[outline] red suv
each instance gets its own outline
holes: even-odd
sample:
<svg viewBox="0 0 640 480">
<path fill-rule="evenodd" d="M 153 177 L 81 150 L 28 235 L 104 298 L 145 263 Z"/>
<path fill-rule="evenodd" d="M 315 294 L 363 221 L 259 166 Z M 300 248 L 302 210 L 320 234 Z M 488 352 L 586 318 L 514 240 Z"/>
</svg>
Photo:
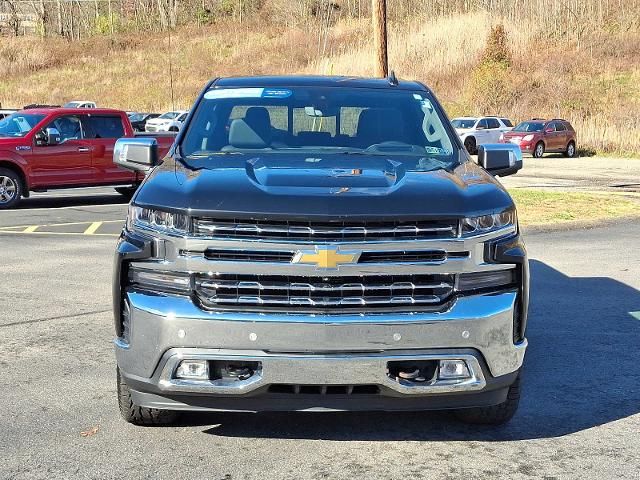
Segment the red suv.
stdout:
<svg viewBox="0 0 640 480">
<path fill-rule="evenodd" d="M 576 153 L 576 132 L 572 126 L 568 121 L 561 119 L 544 120 L 542 119 L 534 119 L 519 123 L 513 130 L 503 133 L 500 138 L 500 143 L 513 143 L 519 145 L 523 153 L 528 153 L 536 158 L 540 158 L 546 153 L 554 152 L 563 154 L 568 157 L 574 157 Z"/>
</svg>

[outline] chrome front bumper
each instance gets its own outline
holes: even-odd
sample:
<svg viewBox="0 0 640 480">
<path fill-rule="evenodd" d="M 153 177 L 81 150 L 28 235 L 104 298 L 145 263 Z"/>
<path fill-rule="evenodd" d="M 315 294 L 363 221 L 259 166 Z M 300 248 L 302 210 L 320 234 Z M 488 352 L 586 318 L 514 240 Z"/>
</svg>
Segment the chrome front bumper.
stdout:
<svg viewBox="0 0 640 480">
<path fill-rule="evenodd" d="M 117 364 L 127 380 L 142 389 L 159 395 L 194 394 L 249 396 L 272 384 L 311 384 L 316 385 L 375 384 L 396 397 L 482 391 L 490 377 L 500 377 L 517 371 L 522 364 L 527 342 L 513 343 L 513 313 L 517 295 L 515 291 L 458 298 L 449 310 L 441 313 L 390 313 L 367 315 L 302 315 L 206 312 L 195 306 L 189 298 L 129 291 L 126 295 L 131 307 L 128 343 L 116 339 Z M 436 382 L 419 386 L 401 384 L 386 375 L 387 362 L 398 360 L 464 358 L 472 374 L 471 378 L 462 381 Z M 185 358 L 259 361 L 263 368 L 252 377 L 229 386 L 219 382 L 198 382 L 175 379 L 173 374 L 180 360 Z"/>
</svg>

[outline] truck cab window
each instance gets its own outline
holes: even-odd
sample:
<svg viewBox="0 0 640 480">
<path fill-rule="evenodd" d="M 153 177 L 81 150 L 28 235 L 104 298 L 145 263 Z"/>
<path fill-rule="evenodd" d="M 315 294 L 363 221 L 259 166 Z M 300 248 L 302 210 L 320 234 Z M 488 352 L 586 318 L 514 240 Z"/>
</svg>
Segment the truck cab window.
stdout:
<svg viewBox="0 0 640 480">
<path fill-rule="evenodd" d="M 122 119 L 118 116 L 95 116 L 91 115 L 84 118 L 85 130 L 85 138 L 100 139 L 111 139 L 123 137 L 125 133 L 124 131 Z"/>
<path fill-rule="evenodd" d="M 71 140 L 76 140 L 84 138 L 82 126 L 79 116 L 75 115 L 66 115 L 58 118 L 52 121 L 46 128 L 53 128 L 57 129 L 60 135 L 60 143 Z"/>
</svg>

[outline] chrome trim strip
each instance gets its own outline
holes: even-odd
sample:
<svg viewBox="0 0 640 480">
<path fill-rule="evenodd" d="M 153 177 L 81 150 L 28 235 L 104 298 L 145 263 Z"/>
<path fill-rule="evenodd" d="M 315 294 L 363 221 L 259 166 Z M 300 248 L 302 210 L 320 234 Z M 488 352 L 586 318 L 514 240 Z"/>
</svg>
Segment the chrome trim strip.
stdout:
<svg viewBox="0 0 640 480">
<path fill-rule="evenodd" d="M 169 352 L 169 357 L 163 366 L 158 385 L 165 392 L 182 392 L 224 395 L 243 395 L 270 384 L 329 385 L 351 385 L 374 384 L 383 386 L 405 395 L 421 395 L 451 393 L 482 390 L 487 384 L 478 360 L 471 354 L 393 354 L 387 353 L 375 354 L 323 355 L 269 354 L 265 352 L 255 352 L 221 351 L 202 349 L 176 349 Z M 396 381 L 387 375 L 387 363 L 391 361 L 424 360 L 442 360 L 441 359 L 464 360 L 469 368 L 470 378 L 455 380 L 443 380 L 433 379 L 422 384 L 405 381 Z M 246 361 L 251 362 L 261 362 L 261 367 L 251 377 L 243 381 L 211 380 L 198 381 L 178 379 L 174 378 L 179 363 L 185 359 Z"/>
<path fill-rule="evenodd" d="M 300 241 L 315 243 L 327 240 L 332 241 L 345 241 L 345 235 L 358 235 L 363 238 L 354 241 L 369 241 L 368 236 L 379 237 L 390 237 L 389 240 L 393 240 L 395 235 L 411 235 L 415 236 L 449 232 L 453 238 L 457 235 L 459 222 L 454 220 L 450 226 L 419 226 L 421 222 L 416 220 L 416 225 L 381 227 L 351 226 L 339 227 L 333 227 L 329 224 L 319 223 L 315 226 L 296 225 L 290 226 L 284 222 L 280 225 L 271 225 L 267 222 L 255 223 L 242 223 L 244 220 L 230 220 L 193 218 L 194 236 L 210 238 L 232 238 L 240 240 L 247 238 L 237 233 L 251 234 L 257 237 L 263 235 L 283 234 L 277 241 L 292 242 Z M 343 237 L 339 239 L 333 238 L 325 239 L 322 237 Z M 315 238 L 299 238 L 305 236 L 317 237 Z M 218 231 L 222 236 L 216 237 Z M 287 238 L 297 236 L 298 238 Z"/>
<path fill-rule="evenodd" d="M 343 314 L 319 313 L 315 314 L 290 312 L 292 313 L 225 311 L 206 311 L 195 305 L 189 297 L 147 293 L 130 290 L 127 294 L 131 307 L 155 315 L 171 319 L 177 318 L 258 323 L 273 323 L 346 324 L 355 323 L 394 324 L 418 323 L 440 321 L 465 320 L 496 315 L 512 309 L 518 293 L 511 291 L 502 293 L 467 296 L 457 298 L 447 310 L 435 312 L 422 312 L 418 311 L 369 313 L 347 312 Z"/>
<path fill-rule="evenodd" d="M 410 288 L 414 290 L 418 288 L 440 289 L 445 288 L 452 289 L 453 285 L 445 282 L 435 283 L 425 283 L 425 284 L 409 282 L 380 283 L 374 284 L 349 283 L 333 286 L 322 284 L 303 283 L 299 282 L 295 283 L 290 283 L 274 281 L 269 281 L 268 283 L 256 281 L 243 281 L 211 279 L 213 280 L 201 280 L 196 284 L 205 288 L 250 288 L 262 290 L 280 290 L 285 289 L 299 291 L 317 291 L 322 292 L 353 291 L 360 292 L 370 290 L 395 289 L 406 289 Z"/>
<path fill-rule="evenodd" d="M 339 265 L 335 268 L 320 268 L 314 265 L 304 264 L 294 264 L 270 262 L 216 261 L 179 257 L 175 261 L 153 262 L 132 262 L 132 266 L 148 269 L 170 270 L 177 272 L 187 272 L 207 274 L 270 275 L 279 275 L 317 277 L 338 277 L 347 276 L 392 275 L 449 274 L 493 271 L 514 268 L 516 264 L 504 264 L 484 263 L 477 253 L 473 258 L 452 258 L 442 263 L 381 263 L 347 264 Z M 481 259 L 481 263 L 475 263 L 474 259 Z"/>
</svg>

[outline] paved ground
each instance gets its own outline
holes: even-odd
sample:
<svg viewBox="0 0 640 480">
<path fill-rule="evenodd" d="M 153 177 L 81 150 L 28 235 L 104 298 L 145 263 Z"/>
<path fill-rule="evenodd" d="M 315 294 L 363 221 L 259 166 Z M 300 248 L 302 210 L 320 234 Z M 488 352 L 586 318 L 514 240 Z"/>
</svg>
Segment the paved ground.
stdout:
<svg viewBox="0 0 640 480">
<path fill-rule="evenodd" d="M 567 158 L 557 155 L 550 155 L 540 159 L 525 157 L 523 169 L 516 175 L 504 178 L 502 182 L 509 188 L 525 187 L 530 188 L 540 188 L 558 190 L 567 190 L 608 191 L 613 193 L 640 194 L 640 159 L 618 159 L 599 157 Z"/>
<path fill-rule="evenodd" d="M 77 233 L 66 235 L 39 233 L 50 227 L 38 227 L 34 233 L 0 232 L 0 263 L 3 272 L 0 295 L 0 479 L 114 478 L 253 479 L 495 478 L 595 478 L 640 478 L 640 378 L 638 345 L 640 340 L 640 251 L 634 247 L 640 237 L 639 223 L 599 229 L 529 235 L 528 243 L 532 261 L 532 300 L 523 402 L 511 425 L 498 429 L 465 427 L 444 413 L 414 414 L 249 414 L 189 416 L 182 426 L 161 429 L 133 427 L 121 421 L 116 407 L 110 295 L 111 266 L 115 237 L 111 230 L 105 236 Z M 126 205 L 110 203 L 122 199 L 98 190 L 89 207 L 82 199 L 57 196 L 51 200 L 31 199 L 26 206 L 55 208 L 0 212 L 0 227 L 123 220 Z"/>
</svg>

